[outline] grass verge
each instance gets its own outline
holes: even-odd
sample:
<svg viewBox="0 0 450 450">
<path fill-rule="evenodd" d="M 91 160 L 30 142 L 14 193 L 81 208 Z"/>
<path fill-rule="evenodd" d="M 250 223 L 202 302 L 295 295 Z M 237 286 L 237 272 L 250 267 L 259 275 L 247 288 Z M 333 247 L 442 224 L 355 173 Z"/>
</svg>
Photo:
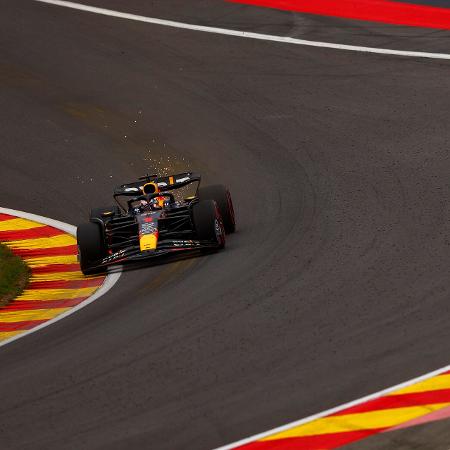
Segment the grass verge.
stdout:
<svg viewBox="0 0 450 450">
<path fill-rule="evenodd" d="M 28 282 L 30 273 L 29 269 L 25 262 L 19 257 L 13 254 L 9 248 L 4 245 L 0 244 L 0 307 L 4 306 L 7 304 L 20 294 L 25 288 Z"/>
</svg>

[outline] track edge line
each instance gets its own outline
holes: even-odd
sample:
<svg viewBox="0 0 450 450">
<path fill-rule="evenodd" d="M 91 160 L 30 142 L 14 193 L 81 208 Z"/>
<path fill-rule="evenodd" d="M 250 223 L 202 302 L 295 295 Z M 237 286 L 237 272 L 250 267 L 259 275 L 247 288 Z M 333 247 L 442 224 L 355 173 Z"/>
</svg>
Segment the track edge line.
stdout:
<svg viewBox="0 0 450 450">
<path fill-rule="evenodd" d="M 434 53 L 418 51 L 409 51 L 350 45 L 307 40 L 282 36 L 264 34 L 214 27 L 184 23 L 171 20 L 154 18 L 135 14 L 128 13 L 62 0 L 33 0 L 37 2 L 106 16 L 169 27 L 194 31 L 199 31 L 216 34 L 282 43 L 292 44 L 330 49 L 396 56 L 433 59 L 442 60 L 450 60 L 450 54 L 442 53 Z"/>
</svg>

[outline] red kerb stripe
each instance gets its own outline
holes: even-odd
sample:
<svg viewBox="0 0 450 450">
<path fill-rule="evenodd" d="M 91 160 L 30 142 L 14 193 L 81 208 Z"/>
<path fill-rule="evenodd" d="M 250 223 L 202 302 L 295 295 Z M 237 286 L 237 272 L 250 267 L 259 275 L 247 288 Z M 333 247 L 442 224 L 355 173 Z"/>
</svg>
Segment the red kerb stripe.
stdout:
<svg viewBox="0 0 450 450">
<path fill-rule="evenodd" d="M 383 397 L 343 410 L 332 415 L 335 416 L 373 411 L 387 409 L 399 408 L 411 406 L 416 406 L 441 403 L 450 403 L 450 389 L 443 389 L 445 390 L 440 390 L 398 395 L 390 395 Z"/>
<path fill-rule="evenodd" d="M 84 301 L 88 297 L 80 297 L 75 299 L 55 300 L 44 301 L 40 300 L 30 300 L 22 301 L 18 300 L 14 301 L 5 307 L 0 310 L 0 320 L 1 318 L 1 312 L 11 311 L 26 310 L 47 309 L 62 308 L 66 308 L 75 306 Z"/>
<path fill-rule="evenodd" d="M 32 271 L 33 274 L 47 274 L 51 273 L 70 272 L 80 271 L 80 267 L 79 264 L 49 264 L 49 265 L 37 267 L 33 268 Z"/>
<path fill-rule="evenodd" d="M 59 247 L 51 248 L 24 249 L 13 249 L 13 252 L 19 256 L 26 258 L 27 257 L 37 257 L 56 256 L 77 255 L 77 245 L 72 245 L 70 246 Z"/>
<path fill-rule="evenodd" d="M 385 0 L 268 0 L 227 0 L 236 3 L 241 3 L 312 14 L 335 17 L 368 21 L 379 22 L 390 24 L 441 29 L 450 29 L 450 9 L 416 4 Z"/>
<path fill-rule="evenodd" d="M 373 430 L 361 430 L 357 431 L 318 435 L 297 437 L 282 439 L 262 441 L 257 441 L 238 447 L 239 450 L 315 450 L 334 449 L 341 446 L 367 437 L 385 430 L 386 429 L 377 429 Z"/>
<path fill-rule="evenodd" d="M 0 332 L 7 332 L 25 330 L 31 329 L 38 325 L 47 321 L 48 320 L 33 320 L 34 321 L 11 322 L 13 323 L 5 322 L 1 322 L 0 320 Z"/>
<path fill-rule="evenodd" d="M 65 234 L 65 232 L 56 228 L 48 226 L 39 227 L 25 230 L 18 230 L 0 231 L 0 241 L 18 240 L 39 238 L 52 237 L 60 235 Z"/>
<path fill-rule="evenodd" d="M 91 279 L 87 278 L 84 280 L 64 280 L 42 281 L 36 281 L 32 282 L 28 285 L 27 290 L 40 289 L 78 289 L 99 286 L 103 284 L 104 278 L 95 278 Z"/>
</svg>

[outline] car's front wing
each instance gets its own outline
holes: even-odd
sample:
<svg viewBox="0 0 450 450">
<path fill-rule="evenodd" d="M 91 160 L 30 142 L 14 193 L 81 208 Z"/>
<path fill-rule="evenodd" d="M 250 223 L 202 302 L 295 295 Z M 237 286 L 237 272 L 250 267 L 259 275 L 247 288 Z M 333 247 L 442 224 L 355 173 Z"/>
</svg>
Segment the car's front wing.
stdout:
<svg viewBox="0 0 450 450">
<path fill-rule="evenodd" d="M 180 252 L 185 252 L 203 249 L 212 249 L 217 248 L 217 242 L 213 241 L 185 240 L 167 240 L 165 241 L 160 241 L 156 249 L 148 251 L 141 251 L 139 246 L 133 246 L 118 251 L 93 264 L 94 268 L 106 267 L 120 263 L 148 260 Z"/>
</svg>

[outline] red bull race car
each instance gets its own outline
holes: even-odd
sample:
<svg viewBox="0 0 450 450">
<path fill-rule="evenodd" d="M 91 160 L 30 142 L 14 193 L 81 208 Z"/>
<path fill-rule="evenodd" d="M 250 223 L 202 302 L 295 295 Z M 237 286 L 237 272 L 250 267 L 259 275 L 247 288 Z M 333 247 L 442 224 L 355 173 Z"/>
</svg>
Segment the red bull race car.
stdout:
<svg viewBox="0 0 450 450">
<path fill-rule="evenodd" d="M 188 172 L 175 175 L 161 177 L 154 175 L 141 177 L 139 181 L 121 185 L 115 189 L 113 197 L 117 205 L 104 208 L 98 208 L 91 210 L 89 222 L 77 226 L 78 257 L 82 272 L 86 275 L 105 272 L 108 266 L 126 262 L 146 260 L 184 252 L 210 252 L 225 248 L 225 234 L 234 233 L 236 226 L 233 205 L 229 190 L 223 185 L 200 186 L 201 179 L 200 175 Z M 187 189 L 194 187 L 193 195 L 185 196 Z"/>
</svg>

